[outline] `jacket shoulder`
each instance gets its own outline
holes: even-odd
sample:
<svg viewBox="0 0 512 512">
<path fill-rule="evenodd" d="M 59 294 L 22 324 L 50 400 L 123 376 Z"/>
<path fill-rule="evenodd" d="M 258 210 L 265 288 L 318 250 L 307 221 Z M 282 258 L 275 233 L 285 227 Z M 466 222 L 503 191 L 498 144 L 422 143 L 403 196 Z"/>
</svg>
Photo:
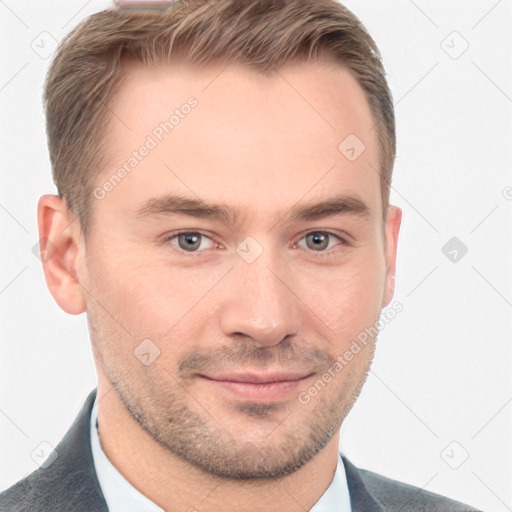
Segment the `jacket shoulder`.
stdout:
<svg viewBox="0 0 512 512">
<path fill-rule="evenodd" d="M 398 481 L 368 470 L 359 469 L 362 479 L 368 491 L 373 495 L 376 500 L 382 504 L 384 510 L 413 510 L 417 512 L 482 512 L 482 511 L 465 504 L 440 495 L 403 482 Z"/>
<path fill-rule="evenodd" d="M 108 511 L 95 471 L 90 444 L 90 430 L 89 425 L 91 411 L 95 396 L 96 389 L 88 397 L 82 409 L 66 434 L 55 449 L 52 460 L 48 459 L 41 467 L 18 482 L 0 494 L 0 512 L 49 512 Z"/>
</svg>

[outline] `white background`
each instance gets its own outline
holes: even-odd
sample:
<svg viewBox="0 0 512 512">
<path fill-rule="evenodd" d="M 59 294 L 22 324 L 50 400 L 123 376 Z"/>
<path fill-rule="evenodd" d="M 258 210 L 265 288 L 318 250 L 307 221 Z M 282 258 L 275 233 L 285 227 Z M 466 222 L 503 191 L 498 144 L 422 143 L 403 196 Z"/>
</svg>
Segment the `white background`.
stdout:
<svg viewBox="0 0 512 512">
<path fill-rule="evenodd" d="M 404 212 L 398 259 L 396 298 L 405 309 L 382 331 L 373 368 L 364 391 L 342 428 L 342 449 L 355 464 L 493 512 L 512 511 L 512 439 L 511 333 L 512 293 L 511 273 L 512 148 L 512 1 L 352 0 L 345 2 L 365 24 L 382 51 L 396 107 L 398 147 L 392 199 Z M 96 382 L 84 315 L 71 317 L 59 309 L 47 291 L 40 262 L 31 250 L 37 242 L 36 203 L 42 193 L 55 193 L 47 154 L 41 98 L 43 80 L 50 59 L 41 58 L 32 47 L 46 43 L 39 53 L 52 49 L 52 38 L 59 41 L 80 19 L 108 5 L 105 0 L 77 0 L 37 2 L 4 0 L 0 2 L 1 63 L 0 68 L 1 163 L 0 216 L 2 259 L 0 279 L 1 352 L 0 363 L 0 491 L 37 468 L 30 454 L 42 441 L 57 445 Z M 441 248 L 455 235 L 469 250 L 455 264 L 444 255 Z"/>
</svg>

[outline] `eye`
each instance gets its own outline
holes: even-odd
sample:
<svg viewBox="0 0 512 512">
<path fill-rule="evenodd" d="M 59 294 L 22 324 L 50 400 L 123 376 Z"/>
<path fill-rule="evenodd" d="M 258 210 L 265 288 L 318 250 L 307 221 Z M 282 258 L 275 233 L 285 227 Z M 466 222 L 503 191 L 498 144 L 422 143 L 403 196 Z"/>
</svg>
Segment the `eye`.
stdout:
<svg viewBox="0 0 512 512">
<path fill-rule="evenodd" d="M 170 242 L 177 250 L 191 253 L 204 251 L 204 250 L 212 248 L 214 244 L 213 240 L 200 232 L 190 231 L 180 232 L 165 238 L 164 243 Z"/>
<path fill-rule="evenodd" d="M 215 246 L 222 248 L 222 244 L 216 244 L 209 236 L 197 231 L 184 231 L 168 235 L 162 243 L 170 243 L 178 252 L 199 253 L 212 248 Z M 344 245 L 348 246 L 351 244 L 339 236 L 327 231 L 312 231 L 302 237 L 295 246 L 321 253 L 328 252 L 337 245 Z"/>
<path fill-rule="evenodd" d="M 314 231 L 305 235 L 297 244 L 298 246 L 303 248 L 310 249 L 316 252 L 325 252 L 333 247 L 332 242 L 338 241 L 338 243 L 333 246 L 340 244 L 345 245 L 350 245 L 347 241 L 336 235 L 332 233 L 324 231 Z M 305 241 L 305 246 L 300 242 Z"/>
</svg>

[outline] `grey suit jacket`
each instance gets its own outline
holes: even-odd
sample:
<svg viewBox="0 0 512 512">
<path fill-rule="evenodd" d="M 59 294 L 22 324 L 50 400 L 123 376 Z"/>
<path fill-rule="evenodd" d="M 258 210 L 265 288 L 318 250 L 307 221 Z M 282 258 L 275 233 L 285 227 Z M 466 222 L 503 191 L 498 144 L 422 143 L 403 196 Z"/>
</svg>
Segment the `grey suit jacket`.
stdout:
<svg viewBox="0 0 512 512">
<path fill-rule="evenodd" d="M 104 512 L 108 511 L 95 471 L 90 442 L 90 419 L 92 407 L 96 393 L 96 389 L 89 394 L 83 407 L 71 427 L 56 448 L 57 458 L 46 468 L 41 467 L 0 494 L 0 512 Z M 353 512 L 416 511 L 421 512 L 475 512 L 477 509 L 403 483 L 392 480 L 372 472 L 356 468 L 347 458 L 343 457 Z"/>
</svg>

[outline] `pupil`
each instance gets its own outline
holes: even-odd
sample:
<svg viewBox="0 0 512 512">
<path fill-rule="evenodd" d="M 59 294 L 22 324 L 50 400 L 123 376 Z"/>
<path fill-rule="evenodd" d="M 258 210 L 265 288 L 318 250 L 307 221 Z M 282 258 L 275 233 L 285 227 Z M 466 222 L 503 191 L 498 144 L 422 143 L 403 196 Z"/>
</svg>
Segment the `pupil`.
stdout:
<svg viewBox="0 0 512 512">
<path fill-rule="evenodd" d="M 324 248 L 326 247 L 327 237 L 325 234 L 317 233 L 315 234 L 310 235 L 312 239 L 313 243 L 313 248 Z"/>
<path fill-rule="evenodd" d="M 195 249 L 199 246 L 199 237 L 198 235 L 190 234 L 185 234 L 184 236 L 183 234 L 181 239 L 185 241 L 184 247 L 181 247 L 184 249 L 189 251 Z"/>
</svg>

